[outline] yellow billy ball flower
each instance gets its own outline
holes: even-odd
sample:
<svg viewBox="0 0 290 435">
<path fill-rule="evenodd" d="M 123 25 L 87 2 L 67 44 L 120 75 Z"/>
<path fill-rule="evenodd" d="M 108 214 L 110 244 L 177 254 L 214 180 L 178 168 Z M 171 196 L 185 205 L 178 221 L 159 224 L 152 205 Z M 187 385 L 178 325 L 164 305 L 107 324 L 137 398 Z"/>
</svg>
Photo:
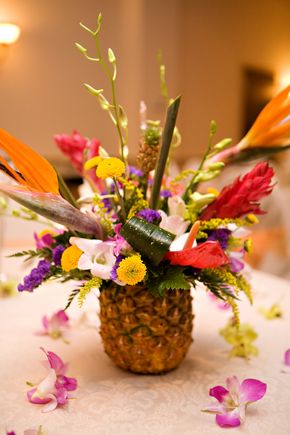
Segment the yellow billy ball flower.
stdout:
<svg viewBox="0 0 290 435">
<path fill-rule="evenodd" d="M 41 238 L 46 235 L 51 234 L 49 235 L 53 236 L 57 235 L 57 232 L 52 229 L 48 228 L 46 229 L 45 229 L 39 232 L 41 233 L 38 233 L 38 237 Z"/>
<path fill-rule="evenodd" d="M 64 271 L 67 272 L 74 269 L 78 267 L 78 263 L 79 259 L 83 253 L 77 246 L 73 245 L 67 248 L 66 248 L 62 255 L 61 260 L 61 266 Z"/>
<path fill-rule="evenodd" d="M 249 214 L 246 216 L 246 220 L 251 224 L 255 224 L 259 223 L 259 219 L 253 214 Z"/>
<path fill-rule="evenodd" d="M 96 172 L 97 177 L 104 179 L 111 177 L 119 177 L 125 173 L 125 166 L 123 162 L 119 159 L 114 157 L 110 157 L 103 160 L 99 163 Z"/>
<path fill-rule="evenodd" d="M 145 276 L 146 272 L 146 266 L 142 261 L 139 255 L 133 255 L 126 258 L 121 261 L 119 266 L 117 270 L 117 275 L 119 280 L 125 283 L 130 285 L 134 285 L 143 280 Z"/>
<path fill-rule="evenodd" d="M 96 156 L 86 161 L 84 165 L 84 169 L 87 171 L 95 167 L 97 167 L 102 160 L 103 159 L 99 156 Z"/>
</svg>

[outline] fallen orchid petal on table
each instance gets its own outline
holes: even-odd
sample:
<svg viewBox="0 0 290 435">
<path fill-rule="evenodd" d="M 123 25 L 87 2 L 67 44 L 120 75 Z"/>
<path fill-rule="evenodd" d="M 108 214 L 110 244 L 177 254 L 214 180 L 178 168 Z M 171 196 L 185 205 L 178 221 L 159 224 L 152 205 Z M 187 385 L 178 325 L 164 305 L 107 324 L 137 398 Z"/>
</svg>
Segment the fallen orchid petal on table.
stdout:
<svg viewBox="0 0 290 435">
<path fill-rule="evenodd" d="M 59 310 L 50 317 L 46 316 L 48 315 L 43 316 L 42 320 L 43 330 L 36 333 L 39 335 L 47 335 L 53 339 L 57 339 L 61 338 L 67 343 L 69 342 L 65 338 L 66 333 L 70 327 L 69 318 L 64 310 Z"/>
<path fill-rule="evenodd" d="M 61 358 L 53 352 L 41 348 L 47 357 L 48 363 L 48 372 L 46 377 L 42 381 L 27 392 L 28 401 L 34 404 L 41 404 L 45 405 L 42 410 L 44 412 L 48 412 L 53 410 L 59 406 L 65 405 L 68 399 L 72 397 L 70 392 L 77 389 L 77 379 L 64 376 L 68 368 L 68 364 L 64 364 Z"/>
<path fill-rule="evenodd" d="M 268 308 L 262 307 L 259 308 L 259 312 L 268 320 L 272 320 L 275 319 L 280 318 L 283 316 L 283 312 L 279 304 L 277 303 L 276 303 L 272 305 Z"/>
<path fill-rule="evenodd" d="M 252 356 L 257 356 L 259 352 L 257 347 L 252 343 L 257 339 L 258 335 L 251 325 L 246 323 L 236 325 L 231 318 L 224 328 L 220 329 L 219 333 L 232 347 L 232 348 L 229 354 L 230 357 L 239 357 L 248 359 Z"/>
<path fill-rule="evenodd" d="M 282 369 L 282 372 L 285 373 L 290 373 L 290 349 L 287 349 L 284 355 L 284 365 Z"/>
<path fill-rule="evenodd" d="M 218 385 L 210 389 L 209 395 L 217 399 L 218 403 L 212 403 L 207 407 L 202 410 L 202 411 L 216 414 L 216 423 L 221 427 L 234 427 L 239 426 L 244 422 L 246 410 L 248 405 L 263 398 L 266 392 L 267 386 L 266 384 L 256 379 L 244 379 L 241 384 L 236 376 L 233 376 L 226 379 L 226 384 L 227 388 Z"/>
<path fill-rule="evenodd" d="M 42 429 L 42 425 L 41 427 L 40 425 L 38 429 L 30 429 L 24 430 L 23 435 L 46 435 L 46 432 Z M 8 431 L 10 432 L 6 432 L 6 435 L 17 435 L 15 431 Z"/>
</svg>

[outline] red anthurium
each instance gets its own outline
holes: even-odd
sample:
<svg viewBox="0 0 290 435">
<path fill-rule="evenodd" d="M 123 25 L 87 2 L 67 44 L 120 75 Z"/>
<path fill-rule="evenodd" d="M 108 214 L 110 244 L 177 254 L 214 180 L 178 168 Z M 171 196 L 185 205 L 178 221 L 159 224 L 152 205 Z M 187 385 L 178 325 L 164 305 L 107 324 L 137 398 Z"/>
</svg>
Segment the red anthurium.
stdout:
<svg viewBox="0 0 290 435">
<path fill-rule="evenodd" d="M 178 251 L 167 252 L 165 259 L 169 260 L 172 265 L 191 266 L 197 268 L 215 268 L 229 263 L 228 258 L 222 249 L 219 243 L 214 241 L 209 241 L 202 243 L 195 247 Z"/>
</svg>

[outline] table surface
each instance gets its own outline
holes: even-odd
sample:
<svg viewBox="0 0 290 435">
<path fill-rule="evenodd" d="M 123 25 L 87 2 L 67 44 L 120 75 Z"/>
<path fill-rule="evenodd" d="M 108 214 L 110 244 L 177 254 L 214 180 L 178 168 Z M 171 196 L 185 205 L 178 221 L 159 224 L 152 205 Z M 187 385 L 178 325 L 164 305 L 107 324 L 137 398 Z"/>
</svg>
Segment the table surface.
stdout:
<svg viewBox="0 0 290 435">
<path fill-rule="evenodd" d="M 127 434 L 141 435 L 202 434 L 208 435 L 221 433 L 268 434 L 286 435 L 290 433 L 290 409 L 289 400 L 290 374 L 282 373 L 284 351 L 290 347 L 290 282 L 259 272 L 252 272 L 252 283 L 256 302 L 252 307 L 245 301 L 241 301 L 241 320 L 252 324 L 260 335 L 256 343 L 261 353 L 249 361 L 238 358 L 228 359 L 229 345 L 218 335 L 218 330 L 225 325 L 230 315 L 229 311 L 220 310 L 201 288 L 194 296 L 195 324 L 193 335 L 195 340 L 185 360 L 177 370 L 162 376 L 134 375 L 116 368 L 103 351 L 97 328 L 97 298 L 92 294 L 80 312 L 76 304 L 68 311 L 73 323 L 69 335 L 69 344 L 43 336 L 39 336 L 34 333 L 41 328 L 41 317 L 45 314 L 51 314 L 64 306 L 69 292 L 73 287 L 72 282 L 65 285 L 50 283 L 37 289 L 34 294 L 23 293 L 11 298 L 0 300 L 0 337 L 1 355 L 0 362 L 1 384 L 0 407 L 0 434 L 13 429 L 19 435 L 26 429 L 42 426 L 48 435 L 96 434 L 100 435 Z M 222 429 L 217 426 L 213 415 L 202 413 L 201 409 L 210 402 L 208 391 L 210 387 L 224 383 L 227 376 L 237 375 L 239 379 L 256 378 L 268 384 L 266 397 L 249 408 L 244 426 L 232 429 Z M 79 386 L 75 397 L 65 406 L 45 415 L 39 406 L 28 403 L 26 396 L 26 381 L 37 382 L 43 378 L 45 373 L 40 363 L 43 358 L 40 346 L 60 354 L 64 361 L 70 363 L 68 375 L 78 378 Z M 258 312 L 260 305 L 267 307 L 276 302 L 281 303 L 285 310 L 284 317 L 268 321 Z M 13 271 L 21 277 L 25 270 L 18 259 L 4 259 L 5 270 Z"/>
</svg>

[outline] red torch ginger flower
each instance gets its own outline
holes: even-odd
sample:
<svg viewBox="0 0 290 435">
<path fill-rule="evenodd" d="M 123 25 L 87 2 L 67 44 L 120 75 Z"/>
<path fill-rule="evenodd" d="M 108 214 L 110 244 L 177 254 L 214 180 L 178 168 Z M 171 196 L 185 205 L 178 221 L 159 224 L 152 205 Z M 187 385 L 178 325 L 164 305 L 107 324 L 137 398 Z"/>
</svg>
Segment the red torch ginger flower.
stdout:
<svg viewBox="0 0 290 435">
<path fill-rule="evenodd" d="M 90 140 L 82 136 L 76 131 L 74 130 L 71 136 L 66 134 L 58 134 L 54 136 L 54 140 L 61 151 L 68 157 L 78 173 L 82 176 L 84 171 L 83 167 L 84 163 L 84 154 L 87 149 L 89 158 L 99 155 L 100 142 L 95 139 Z"/>
<path fill-rule="evenodd" d="M 230 185 L 223 188 L 221 192 L 218 196 L 202 213 L 200 217 L 201 220 L 208 220 L 214 218 L 237 218 L 250 213 L 259 214 L 265 213 L 260 208 L 259 200 L 268 195 L 272 192 L 273 186 L 271 183 L 274 172 L 272 168 L 265 162 L 257 164 L 255 167 L 241 178 L 239 177 Z"/>
</svg>

